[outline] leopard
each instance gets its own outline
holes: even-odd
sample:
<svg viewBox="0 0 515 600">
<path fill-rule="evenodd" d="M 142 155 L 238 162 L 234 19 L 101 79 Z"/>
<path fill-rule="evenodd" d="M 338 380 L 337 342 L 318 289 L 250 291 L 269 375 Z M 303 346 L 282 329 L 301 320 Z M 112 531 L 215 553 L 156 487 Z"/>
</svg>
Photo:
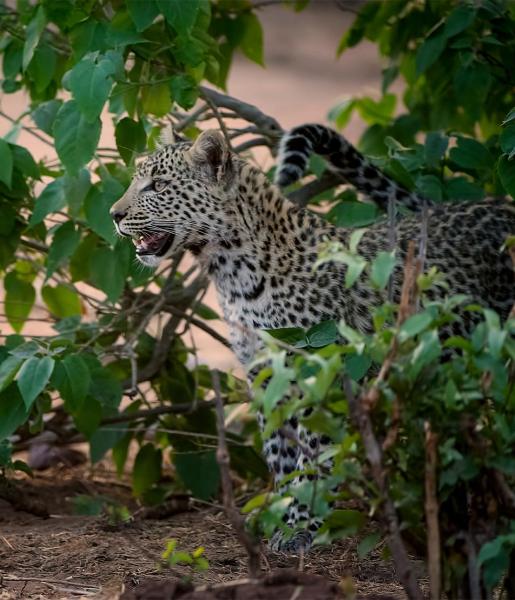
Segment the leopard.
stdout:
<svg viewBox="0 0 515 600">
<path fill-rule="evenodd" d="M 515 300 L 513 266 L 503 243 L 515 230 L 515 207 L 510 199 L 491 198 L 480 201 L 436 204 L 395 182 L 339 133 L 324 125 L 304 124 L 284 134 L 280 140 L 275 181 L 251 163 L 233 152 L 222 130 L 204 130 L 194 142 L 169 140 L 139 163 L 127 191 L 110 209 L 118 234 L 133 240 L 137 258 L 143 265 L 154 268 L 164 260 L 180 252 L 190 251 L 214 284 L 235 355 L 248 372 L 250 382 L 258 375 L 253 361 L 263 347 L 262 331 L 280 328 L 307 328 L 327 320 L 341 321 L 362 332 L 372 331 L 372 310 L 386 302 L 385 292 L 375 288 L 364 278 L 360 278 L 348 289 L 343 284 L 347 266 L 330 260 L 315 268 L 321 245 L 331 240 L 347 246 L 353 230 L 334 226 L 321 214 L 300 206 L 287 197 L 284 190 L 302 178 L 311 154 L 319 154 L 342 183 L 353 186 L 363 197 L 361 201 L 375 203 L 386 216 L 366 229 L 358 244 L 358 252 L 370 261 L 381 251 L 390 251 L 392 226 L 400 265 L 406 256 L 410 240 L 418 244 L 425 238 L 425 268 L 436 267 L 447 278 L 448 290 L 440 287 L 432 294 L 464 294 L 473 301 L 496 310 L 503 320 L 507 318 Z M 326 436 L 315 436 L 301 424 L 310 409 L 301 415 L 292 417 L 263 441 L 263 451 L 276 488 L 281 491 L 284 477 L 299 473 L 289 485 L 299 485 L 306 479 L 313 479 L 313 457 L 306 450 L 312 448 L 325 449 L 332 441 Z M 272 550 L 295 553 L 308 551 L 322 522 L 311 515 L 309 507 L 293 500 L 283 518 L 288 534 L 280 527 L 269 542 Z M 403 277 L 401 266 L 395 268 L 391 276 L 394 299 L 398 299 Z M 452 324 L 453 333 L 460 334 L 473 326 L 465 317 Z M 263 414 L 257 414 L 261 429 L 266 425 Z M 398 208 L 402 218 L 391 218 Z"/>
</svg>

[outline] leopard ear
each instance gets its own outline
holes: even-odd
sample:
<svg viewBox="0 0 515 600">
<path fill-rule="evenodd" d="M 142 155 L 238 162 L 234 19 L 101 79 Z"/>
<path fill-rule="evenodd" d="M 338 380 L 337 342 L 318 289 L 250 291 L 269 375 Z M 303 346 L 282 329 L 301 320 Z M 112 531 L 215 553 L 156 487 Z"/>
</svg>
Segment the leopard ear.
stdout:
<svg viewBox="0 0 515 600">
<path fill-rule="evenodd" d="M 232 158 L 230 150 L 223 135 L 218 130 L 208 130 L 201 133 L 189 151 L 193 163 L 208 173 L 214 179 L 218 182 L 226 185 L 230 183 L 234 174 Z"/>
<path fill-rule="evenodd" d="M 175 142 L 175 136 L 172 125 L 168 124 L 161 130 L 159 138 L 159 146 L 164 147 L 168 145 L 173 145 Z"/>
</svg>

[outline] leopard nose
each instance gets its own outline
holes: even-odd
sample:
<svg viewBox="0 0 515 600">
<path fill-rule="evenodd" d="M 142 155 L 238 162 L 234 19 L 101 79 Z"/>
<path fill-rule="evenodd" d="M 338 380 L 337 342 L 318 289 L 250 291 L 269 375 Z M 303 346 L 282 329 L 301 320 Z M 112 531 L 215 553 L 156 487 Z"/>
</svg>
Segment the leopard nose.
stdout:
<svg viewBox="0 0 515 600">
<path fill-rule="evenodd" d="M 127 215 L 127 211 L 121 210 L 112 210 L 110 213 L 112 218 L 117 224 Z"/>
</svg>

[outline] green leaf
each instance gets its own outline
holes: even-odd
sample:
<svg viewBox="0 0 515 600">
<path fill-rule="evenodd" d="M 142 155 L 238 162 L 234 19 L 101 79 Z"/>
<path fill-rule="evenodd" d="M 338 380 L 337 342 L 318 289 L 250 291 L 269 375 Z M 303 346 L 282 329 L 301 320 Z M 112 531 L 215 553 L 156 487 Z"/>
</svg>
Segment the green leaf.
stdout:
<svg viewBox="0 0 515 600">
<path fill-rule="evenodd" d="M 11 384 L 15 377 L 24 359 L 20 357 L 16 356 L 7 356 L 0 365 L 0 392 L 2 392 Z"/>
<path fill-rule="evenodd" d="M 215 452 L 210 450 L 205 452 L 177 453 L 173 454 L 173 459 L 176 470 L 186 488 L 190 489 L 195 497 L 205 500 L 208 500 L 217 494 L 219 486 L 220 476 L 217 462 Z"/>
<path fill-rule="evenodd" d="M 359 277 L 365 268 L 367 263 L 365 259 L 358 255 L 348 254 L 346 261 L 347 268 L 345 275 L 345 287 L 348 288 L 352 287 Z"/>
<path fill-rule="evenodd" d="M 434 168 L 438 167 L 441 159 L 444 155 L 448 145 L 449 140 L 448 136 L 444 135 L 439 132 L 431 132 L 426 135 L 426 138 L 424 148 L 425 159 L 428 166 Z"/>
<path fill-rule="evenodd" d="M 464 177 L 457 177 L 447 181 L 445 185 L 445 191 L 448 198 L 452 200 L 462 201 L 465 200 L 480 200 L 484 198 L 485 194 L 484 190 L 478 186 L 472 183 Z"/>
<path fill-rule="evenodd" d="M 497 165 L 498 174 L 502 184 L 506 191 L 515 199 L 515 160 L 509 160 L 507 156 L 503 154 L 500 158 Z"/>
<path fill-rule="evenodd" d="M 174 101 L 187 110 L 193 107 L 198 98 L 199 91 L 197 83 L 191 76 L 185 75 L 177 75 L 172 78 L 170 84 L 171 93 Z"/>
<path fill-rule="evenodd" d="M 141 91 L 142 107 L 144 112 L 152 114 L 158 117 L 166 116 L 170 112 L 172 104 L 169 86 L 165 83 L 160 83 L 149 86 L 147 86 Z"/>
<path fill-rule="evenodd" d="M 80 355 L 68 355 L 61 363 L 64 376 L 58 387 L 58 391 L 63 399 L 68 405 L 69 410 L 74 411 L 78 411 L 82 405 L 88 393 L 90 386 L 91 378 L 88 366 L 86 362 Z"/>
<path fill-rule="evenodd" d="M 128 247 L 124 248 L 125 244 L 120 244 L 113 250 L 104 246 L 96 248 L 92 254 L 90 260 L 90 266 L 91 278 L 94 284 L 106 293 L 107 297 L 111 302 L 115 302 L 122 293 L 129 265 L 129 254 L 130 250 Z"/>
<path fill-rule="evenodd" d="M 24 71 L 26 70 L 33 57 L 36 48 L 39 42 L 39 40 L 45 26 L 46 22 L 45 14 L 42 6 L 38 6 L 35 15 L 26 28 L 25 41 L 23 52 L 22 66 Z"/>
<path fill-rule="evenodd" d="M 90 440 L 99 427 L 103 416 L 103 412 L 102 407 L 98 401 L 89 395 L 85 401 L 81 403 L 73 413 L 73 419 L 78 431 L 85 435 L 86 438 Z"/>
<path fill-rule="evenodd" d="M 74 174 L 92 158 L 97 146 L 101 129 L 101 123 L 99 118 L 90 123 L 80 111 L 76 102 L 72 100 L 62 105 L 57 114 L 53 128 L 56 150 L 62 162 L 68 171 Z"/>
<path fill-rule="evenodd" d="M 75 60 L 79 60 L 84 55 L 89 52 L 96 51 L 104 51 L 107 47 L 107 27 L 106 23 L 90 18 L 75 26 L 70 33 L 70 41 L 73 49 L 73 53 Z"/>
<path fill-rule="evenodd" d="M 64 284 L 59 284 L 54 287 L 47 285 L 43 286 L 42 291 L 42 297 L 47 307 L 52 314 L 59 318 L 64 318 L 81 314 L 81 303 L 80 298 L 76 291 Z"/>
<path fill-rule="evenodd" d="M 127 428 L 127 424 L 123 423 L 118 423 L 105 426 L 98 429 L 92 434 L 89 441 L 90 443 L 90 458 L 92 463 L 95 463 L 102 459 L 106 452 L 112 448 L 126 433 Z"/>
<path fill-rule="evenodd" d="M 114 185 L 101 186 L 107 187 L 107 191 L 96 187 L 92 188 L 85 201 L 84 206 L 85 213 L 88 225 L 92 230 L 108 242 L 109 244 L 114 245 L 117 239 L 116 233 L 112 219 L 109 214 L 109 210 L 116 200 L 120 198 L 123 193 L 123 187 L 116 180 L 112 180 Z"/>
<path fill-rule="evenodd" d="M 455 8 L 451 13 L 447 19 L 444 28 L 444 35 L 448 38 L 452 37 L 463 31 L 469 27 L 475 19 L 476 13 L 475 9 L 471 6 L 468 6 L 463 4 Z"/>
<path fill-rule="evenodd" d="M 117 69 L 115 63 L 106 56 L 99 56 L 88 54 L 65 75 L 65 81 L 67 86 L 72 92 L 74 98 L 80 111 L 88 122 L 94 122 L 100 114 L 109 95 L 113 82 L 112 77 Z"/>
<path fill-rule="evenodd" d="M 0 441 L 5 439 L 12 435 L 20 425 L 24 423 L 29 415 L 16 384 L 13 383 L 0 393 Z"/>
<path fill-rule="evenodd" d="M 195 308 L 195 311 L 198 316 L 205 320 L 211 320 L 220 319 L 220 315 L 214 310 L 210 307 L 203 303 L 199 303 Z"/>
<path fill-rule="evenodd" d="M 144 42 L 145 38 L 138 33 L 128 12 L 124 10 L 118 9 L 115 13 L 108 26 L 106 40 L 107 44 L 113 47 L 123 47 L 132 44 L 138 44 Z"/>
<path fill-rule="evenodd" d="M 11 149 L 9 144 L 5 140 L 0 138 L 0 181 L 4 183 L 8 188 L 11 188 L 12 177 L 13 171 L 13 157 Z"/>
<path fill-rule="evenodd" d="M 301 348 L 306 347 L 307 343 L 306 336 L 304 329 L 300 328 L 293 327 L 291 328 L 280 328 L 272 330 L 266 330 L 271 336 L 280 340 L 286 344 L 293 346 L 297 348 Z"/>
<path fill-rule="evenodd" d="M 90 390 L 91 395 L 96 398 L 103 408 L 110 409 L 117 409 L 121 401 L 123 391 L 120 381 L 108 370 L 104 367 L 99 367 L 95 368 L 90 368 L 91 383 Z"/>
<path fill-rule="evenodd" d="M 254 13 L 249 12 L 244 14 L 243 14 L 239 20 L 240 25 L 243 29 L 243 34 L 240 43 L 240 47 L 245 56 L 254 62 L 264 67 L 263 50 L 263 32 L 260 21 Z"/>
<path fill-rule="evenodd" d="M 382 537 L 381 532 L 376 532 L 369 535 L 362 539 L 358 545 L 357 550 L 359 558 L 363 558 L 371 552 L 378 544 Z"/>
<path fill-rule="evenodd" d="M 363 354 L 351 354 L 346 357 L 345 362 L 345 370 L 348 374 L 351 379 L 355 381 L 359 381 L 368 371 L 370 367 L 372 361 L 369 357 Z"/>
<path fill-rule="evenodd" d="M 424 332 L 420 337 L 420 341 L 418 345 L 415 349 L 412 356 L 412 363 L 416 374 L 426 365 L 439 358 L 441 351 L 441 347 L 437 330 L 433 329 Z"/>
<path fill-rule="evenodd" d="M 127 9 L 135 25 L 138 32 L 142 32 L 150 26 L 159 13 L 159 10 L 155 1 L 156 0 L 126 0 Z"/>
<path fill-rule="evenodd" d="M 375 204 L 363 202 L 342 200 L 333 206 L 327 215 L 327 219 L 332 223 L 338 227 L 346 227 L 350 228 L 367 226 L 375 222 L 380 214 L 379 210 Z"/>
<path fill-rule="evenodd" d="M 478 555 L 478 566 L 482 567 L 483 577 L 485 584 L 488 589 L 492 589 L 501 579 L 509 565 L 510 557 L 515 546 L 515 534 L 498 535 L 495 539 L 483 544 Z"/>
<path fill-rule="evenodd" d="M 355 101 L 358 111 L 363 119 L 369 123 L 372 124 L 388 125 L 391 121 L 395 109 L 397 97 L 393 94 L 385 94 L 378 102 L 368 97 L 364 97 L 357 101 Z"/>
<path fill-rule="evenodd" d="M 416 55 L 416 72 L 419 76 L 436 62 L 446 47 L 447 37 L 444 31 L 440 30 L 439 32 L 426 39 L 418 49 Z"/>
<path fill-rule="evenodd" d="M 350 98 L 342 101 L 336 105 L 329 111 L 328 115 L 328 119 L 334 123 L 338 129 L 342 129 L 346 126 L 350 119 L 354 110 L 357 106 L 357 100 Z"/>
<path fill-rule="evenodd" d="M 145 130 L 141 121 L 135 121 L 129 117 L 125 117 L 118 122 L 115 129 L 115 134 L 116 144 L 120 155 L 126 164 L 130 165 L 138 154 L 144 151 L 146 147 L 146 135 Z"/>
<path fill-rule="evenodd" d="M 451 149 L 449 155 L 451 160 L 461 167 L 468 169 L 477 169 L 481 170 L 491 168 L 493 164 L 493 157 L 487 148 L 479 142 L 471 138 L 460 137 L 457 138 L 457 146 Z"/>
<path fill-rule="evenodd" d="M 504 127 L 499 139 L 500 144 L 503 151 L 508 154 L 508 159 L 511 159 L 515 154 L 515 123 L 512 123 Z"/>
<path fill-rule="evenodd" d="M 53 125 L 57 114 L 63 102 L 61 100 L 53 99 L 39 104 L 36 109 L 32 111 L 31 116 L 36 125 L 43 131 L 53 137 Z"/>
<path fill-rule="evenodd" d="M 18 373 L 17 378 L 17 384 L 21 394 L 27 410 L 28 411 L 39 394 L 45 389 L 54 368 L 55 362 L 53 358 L 46 356 L 42 358 L 33 357 L 25 361 Z"/>
<path fill-rule="evenodd" d="M 432 323 L 433 317 L 431 313 L 427 312 L 421 312 L 410 317 L 405 321 L 402 324 L 399 331 L 399 338 L 403 341 L 420 333 Z"/>
<path fill-rule="evenodd" d="M 4 78 L 8 80 L 15 80 L 22 67 L 22 62 L 23 46 L 19 41 L 12 37 L 11 40 L 5 48 L 3 52 L 3 70 Z"/>
<path fill-rule="evenodd" d="M 387 284 L 396 264 L 395 250 L 388 252 L 379 252 L 375 259 L 373 260 L 371 268 L 371 277 L 372 281 L 379 289 L 383 289 Z"/>
<path fill-rule="evenodd" d="M 332 529 L 337 529 L 342 538 L 343 537 L 354 535 L 363 527 L 366 521 L 366 518 L 364 514 L 357 510 L 347 509 L 336 509 L 327 518 L 323 526 L 323 530 Z"/>
<path fill-rule="evenodd" d="M 37 200 L 32 214 L 28 224 L 33 227 L 41 223 L 48 214 L 58 211 L 65 207 L 66 203 L 65 186 L 65 178 L 61 177 L 49 183 L 39 196 Z"/>
<path fill-rule="evenodd" d="M 421 195 L 422 196 L 436 202 L 441 202 L 443 194 L 442 184 L 439 178 L 434 175 L 428 174 L 430 175 L 421 175 L 416 178 L 416 188 Z"/>
<path fill-rule="evenodd" d="M 10 146 L 13 157 L 14 167 L 20 171 L 25 176 L 35 179 L 39 179 L 40 177 L 39 169 L 32 156 L 26 148 L 12 143 Z"/>
<path fill-rule="evenodd" d="M 134 462 L 132 477 L 132 482 L 133 492 L 136 497 L 140 496 L 161 479 L 161 471 L 162 455 L 161 450 L 154 447 L 151 443 L 147 443 L 140 448 Z"/>
<path fill-rule="evenodd" d="M 36 48 L 34 55 L 27 70 L 27 74 L 33 80 L 36 91 L 40 93 L 43 93 L 53 80 L 57 64 L 57 55 L 54 49 L 45 43 Z"/>
<path fill-rule="evenodd" d="M 46 276 L 47 280 L 60 266 L 66 262 L 75 251 L 80 241 L 80 232 L 75 227 L 73 221 L 69 221 L 58 226 L 54 233 L 47 257 L 46 265 L 47 267 Z"/>
<path fill-rule="evenodd" d="M 157 4 L 167 21 L 175 30 L 179 34 L 189 34 L 195 23 L 201 2 L 201 0 L 189 0 L 185 2 L 182 0 L 157 0 Z"/>
<path fill-rule="evenodd" d="M 306 338 L 309 346 L 315 348 L 319 348 L 335 342 L 338 337 L 338 330 L 334 320 L 327 320 L 329 321 L 324 321 L 313 326 L 307 331 Z"/>
<path fill-rule="evenodd" d="M 31 283 L 19 278 L 17 273 L 13 271 L 4 276 L 4 285 L 6 293 L 5 298 L 5 312 L 10 325 L 18 334 L 22 329 L 24 324 L 32 309 L 35 299 L 35 290 Z"/>
</svg>

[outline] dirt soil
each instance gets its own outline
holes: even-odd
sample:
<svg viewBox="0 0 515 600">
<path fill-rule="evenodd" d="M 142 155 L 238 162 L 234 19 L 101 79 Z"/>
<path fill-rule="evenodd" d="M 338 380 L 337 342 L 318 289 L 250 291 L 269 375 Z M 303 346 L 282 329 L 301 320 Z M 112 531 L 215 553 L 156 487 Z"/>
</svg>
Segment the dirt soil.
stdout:
<svg viewBox="0 0 515 600">
<path fill-rule="evenodd" d="M 328 600 L 344 597 L 340 590 L 357 589 L 358 598 L 404 599 L 405 595 L 397 583 L 392 566 L 383 560 L 378 550 L 360 561 L 355 548 L 359 540 L 349 538 L 330 547 L 316 548 L 305 557 L 302 574 L 287 571 L 299 567 L 298 557 L 265 552 L 263 556 L 264 582 L 251 586 L 247 581 L 246 556 L 219 506 L 193 503 L 188 511 L 183 500 L 179 497 L 178 512 L 163 519 L 147 518 L 131 498 L 130 487 L 107 472 L 93 475 L 89 467 L 82 465 L 74 468 L 56 468 L 19 483 L 21 496 L 44 506 L 50 516 L 45 518 L 14 509 L 10 503 L 0 499 L 0 600 L 71 599 L 122 599 L 241 600 L 265 599 Z M 112 528 L 103 517 L 73 515 L 72 498 L 81 494 L 106 496 L 128 507 L 136 517 L 128 524 Z M 161 555 L 169 539 L 176 539 L 180 550 L 192 551 L 203 545 L 210 566 L 206 572 L 193 574 L 192 583 L 204 588 L 192 594 L 191 587 L 176 586 L 191 574 L 187 567 L 163 567 L 160 563 Z M 241 580 L 241 585 L 226 585 Z"/>
</svg>

